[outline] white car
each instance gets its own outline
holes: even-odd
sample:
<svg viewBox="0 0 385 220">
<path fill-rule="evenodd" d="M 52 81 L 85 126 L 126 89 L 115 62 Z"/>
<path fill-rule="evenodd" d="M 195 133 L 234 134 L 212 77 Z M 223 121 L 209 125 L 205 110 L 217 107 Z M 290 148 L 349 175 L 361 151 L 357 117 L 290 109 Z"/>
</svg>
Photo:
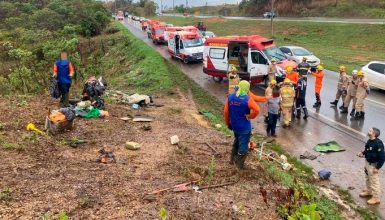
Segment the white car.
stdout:
<svg viewBox="0 0 385 220">
<path fill-rule="evenodd" d="M 370 86 L 373 87 L 380 89 L 385 90 L 385 61 L 374 61 L 370 62 L 362 68 L 362 70 L 367 78 Z"/>
<path fill-rule="evenodd" d="M 307 63 L 309 63 L 311 67 L 315 67 L 320 64 L 320 59 L 304 48 L 296 46 L 281 46 L 280 49 L 285 55 L 289 61 L 290 59 L 298 64 L 302 62 L 303 57 L 306 57 L 307 59 Z"/>
</svg>

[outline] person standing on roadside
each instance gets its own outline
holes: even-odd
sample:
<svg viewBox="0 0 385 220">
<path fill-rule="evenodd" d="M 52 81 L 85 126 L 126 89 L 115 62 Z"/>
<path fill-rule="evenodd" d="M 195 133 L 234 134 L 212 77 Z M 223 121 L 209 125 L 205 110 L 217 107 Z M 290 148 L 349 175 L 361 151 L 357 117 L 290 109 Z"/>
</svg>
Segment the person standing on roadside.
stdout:
<svg viewBox="0 0 385 220">
<path fill-rule="evenodd" d="M 361 69 L 357 74 L 358 79 L 357 86 L 356 99 L 357 99 L 355 107 L 356 111 L 354 118 L 355 119 L 364 119 L 365 115 L 364 106 L 364 101 L 369 93 L 369 85 L 367 80 L 365 76 L 364 77 L 364 73 Z"/>
<path fill-rule="evenodd" d="M 276 58 L 272 58 L 271 61 L 271 63 L 268 68 L 268 79 L 270 83 L 272 80 L 276 80 L 277 67 L 276 66 L 277 61 Z"/>
<path fill-rule="evenodd" d="M 378 138 L 380 135 L 380 130 L 374 127 L 369 129 L 368 134 L 369 139 L 365 145 L 364 151 L 360 152 L 358 156 L 361 157 L 365 157 L 366 163 L 365 165 L 366 183 L 367 190 L 366 190 L 359 194 L 360 197 L 372 197 L 366 202 L 370 205 L 380 204 L 381 188 L 379 178 L 379 171 L 383 165 L 385 161 L 385 157 L 384 148 L 383 142 Z"/>
<path fill-rule="evenodd" d="M 339 78 L 337 86 L 337 91 L 335 100 L 332 102 L 330 102 L 331 105 L 336 106 L 338 104 L 340 97 L 342 101 L 342 104 L 344 101 L 347 94 L 348 79 L 345 66 L 341 65 L 339 68 Z M 343 103 L 339 108 L 341 109 L 344 107 Z"/>
<path fill-rule="evenodd" d="M 302 60 L 302 62 L 298 64 L 297 69 L 300 76 L 307 76 L 308 73 L 310 68 L 310 64 L 308 63 L 307 62 L 307 57 L 303 57 Z"/>
<path fill-rule="evenodd" d="M 298 120 L 301 116 L 301 110 L 303 110 L 304 114 L 303 120 L 304 119 L 306 120 L 308 117 L 308 111 L 306 105 L 306 98 L 307 80 L 307 75 L 300 75 L 300 80 L 299 78 L 298 83 L 296 89 L 296 117 Z"/>
<path fill-rule="evenodd" d="M 286 128 L 290 126 L 291 124 L 292 118 L 292 114 L 295 96 L 295 91 L 291 82 L 290 79 L 286 78 L 280 90 L 281 98 L 281 107 L 284 120 L 284 124 L 283 127 Z"/>
<path fill-rule="evenodd" d="M 270 99 L 267 101 L 268 121 L 267 130 L 266 128 L 267 136 L 277 137 L 276 136 L 276 128 L 280 110 L 280 95 L 279 88 L 278 86 L 274 86 L 274 87 L 272 90 L 272 99 Z"/>
<path fill-rule="evenodd" d="M 322 65 L 318 65 L 315 72 L 311 72 L 311 75 L 315 77 L 316 77 L 315 84 L 315 91 L 316 103 L 312 106 L 315 108 L 319 108 L 321 106 L 321 102 L 320 93 L 321 93 L 323 77 L 324 77 L 323 67 Z"/>
<path fill-rule="evenodd" d="M 347 94 L 344 101 L 344 105 L 341 111 L 342 114 L 344 114 L 348 113 L 348 110 L 351 100 L 353 100 L 353 105 L 352 109 L 350 113 L 350 116 L 354 117 L 355 113 L 355 109 L 356 101 L 357 101 L 356 96 L 358 80 L 357 74 L 358 72 L 357 70 L 353 70 L 352 73 L 352 77 L 351 75 L 348 79 Z"/>
<path fill-rule="evenodd" d="M 60 106 L 61 107 L 68 107 L 69 105 L 69 92 L 74 74 L 74 69 L 72 64 L 68 59 L 67 52 L 63 51 L 60 54 L 60 59 L 58 60 L 54 63 L 53 72 L 53 77 L 55 77 L 58 81 L 58 86 L 61 93 Z"/>
<path fill-rule="evenodd" d="M 251 119 L 253 119 L 258 115 L 259 111 L 259 107 L 253 99 L 248 95 L 250 88 L 250 83 L 244 80 L 239 83 L 238 90 L 234 93 L 230 94 L 225 102 L 224 113 L 225 122 L 229 129 L 233 131 L 235 139 L 233 145 L 230 163 L 233 164 L 235 163 L 239 169 L 244 169 L 244 164 L 247 156 L 248 150 L 248 146 L 250 141 L 251 133 Z"/>
</svg>

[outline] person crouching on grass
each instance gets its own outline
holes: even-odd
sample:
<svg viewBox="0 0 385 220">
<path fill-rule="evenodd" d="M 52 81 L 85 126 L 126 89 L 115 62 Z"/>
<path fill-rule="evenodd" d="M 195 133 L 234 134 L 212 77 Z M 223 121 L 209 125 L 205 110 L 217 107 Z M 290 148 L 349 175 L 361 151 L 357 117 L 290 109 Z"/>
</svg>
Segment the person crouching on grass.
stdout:
<svg viewBox="0 0 385 220">
<path fill-rule="evenodd" d="M 259 111 L 259 107 L 253 99 L 248 95 L 250 88 L 250 84 L 248 81 L 242 80 L 239 84 L 236 92 L 229 95 L 225 103 L 224 111 L 224 115 L 225 121 L 229 129 L 233 131 L 235 139 L 233 145 L 230 163 L 233 164 L 235 163 L 239 169 L 244 169 L 244 164 L 247 156 L 248 150 L 248 146 L 250 141 L 251 133 L 251 119 L 253 119 L 258 115 Z"/>
</svg>

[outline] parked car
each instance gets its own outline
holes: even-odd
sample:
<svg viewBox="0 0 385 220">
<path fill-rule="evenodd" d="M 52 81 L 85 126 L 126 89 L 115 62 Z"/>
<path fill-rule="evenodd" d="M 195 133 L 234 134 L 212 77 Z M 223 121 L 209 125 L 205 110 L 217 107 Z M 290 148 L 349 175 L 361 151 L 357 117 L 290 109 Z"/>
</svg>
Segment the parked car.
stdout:
<svg viewBox="0 0 385 220">
<path fill-rule="evenodd" d="M 365 74 L 368 80 L 370 86 L 373 87 L 383 90 L 385 90 L 385 61 L 373 61 L 371 62 L 370 62 L 362 68 L 362 70 Z"/>
<path fill-rule="evenodd" d="M 267 18 L 276 17 L 276 13 L 274 12 L 265 12 L 263 15 L 264 18 Z"/>
<path fill-rule="evenodd" d="M 281 46 L 280 49 L 285 55 L 289 61 L 290 60 L 291 60 L 297 63 L 297 64 L 301 62 L 302 62 L 303 57 L 306 57 L 307 59 L 307 63 L 309 63 L 311 67 L 315 67 L 320 64 L 320 59 L 304 48 L 296 46 Z"/>
</svg>

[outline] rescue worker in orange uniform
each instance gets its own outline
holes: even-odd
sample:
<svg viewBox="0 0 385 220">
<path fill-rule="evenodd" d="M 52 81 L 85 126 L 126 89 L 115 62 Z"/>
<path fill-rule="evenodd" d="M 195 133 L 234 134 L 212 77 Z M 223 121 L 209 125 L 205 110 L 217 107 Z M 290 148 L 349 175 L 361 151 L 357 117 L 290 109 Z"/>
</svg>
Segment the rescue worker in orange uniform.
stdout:
<svg viewBox="0 0 385 220">
<path fill-rule="evenodd" d="M 355 105 L 356 113 L 354 117 L 356 119 L 364 119 L 365 114 L 364 107 L 364 101 L 367 96 L 369 93 L 369 85 L 367 80 L 365 76 L 364 77 L 364 73 L 361 69 L 357 74 L 358 78 L 357 90 L 356 95 L 357 100 Z"/>
<path fill-rule="evenodd" d="M 289 66 L 285 69 L 287 70 L 286 78 L 290 80 L 292 84 L 296 87 L 297 84 L 299 79 L 299 73 L 293 70 L 293 67 Z"/>
<path fill-rule="evenodd" d="M 233 145 L 230 163 L 235 163 L 239 169 L 244 169 L 244 164 L 247 156 L 248 150 L 248 146 L 250 141 L 251 133 L 251 121 L 249 120 L 256 118 L 259 112 L 259 107 L 253 99 L 248 95 L 250 88 L 250 83 L 244 80 L 242 80 L 239 84 L 238 88 L 236 92 L 229 95 L 225 103 L 224 112 L 224 116 L 226 124 L 229 129 L 233 130 L 235 139 Z"/>
<path fill-rule="evenodd" d="M 283 85 L 280 90 L 281 98 L 281 107 L 283 116 L 284 124 L 283 128 L 289 127 L 292 119 L 293 109 L 294 102 L 295 96 L 295 91 L 291 82 L 290 79 L 286 78 L 284 81 Z"/>
<path fill-rule="evenodd" d="M 340 74 L 337 86 L 337 91 L 335 100 L 329 104 L 336 106 L 338 104 L 340 97 L 342 101 L 342 105 L 340 107 L 341 110 L 344 106 L 343 103 L 347 94 L 348 79 L 345 66 L 341 65 L 339 68 L 339 74 Z"/>
<path fill-rule="evenodd" d="M 320 93 L 321 93 L 323 77 L 324 77 L 323 67 L 322 65 L 318 65 L 315 72 L 311 72 L 311 75 L 315 77 L 316 77 L 315 82 L 315 89 L 316 103 L 312 106 L 315 108 L 319 108 L 321 106 L 321 102 Z"/>
</svg>

